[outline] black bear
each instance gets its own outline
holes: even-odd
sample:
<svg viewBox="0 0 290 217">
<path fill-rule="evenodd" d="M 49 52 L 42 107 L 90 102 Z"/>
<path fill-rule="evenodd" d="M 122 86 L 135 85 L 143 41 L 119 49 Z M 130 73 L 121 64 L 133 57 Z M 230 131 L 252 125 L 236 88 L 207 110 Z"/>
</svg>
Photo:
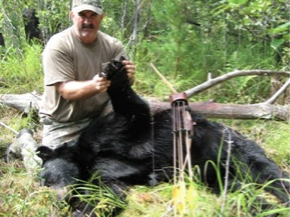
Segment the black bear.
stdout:
<svg viewBox="0 0 290 217">
<path fill-rule="evenodd" d="M 121 67 L 119 61 L 112 61 L 105 69 L 105 76 L 113 82 L 108 91 L 115 111 L 106 116 L 95 120 L 91 124 L 82 134 L 78 142 L 74 143 L 66 143 L 54 150 L 43 146 L 38 148 L 38 154 L 43 160 L 43 171 L 39 174 L 43 179 L 43 185 L 58 189 L 76 183 L 80 180 L 89 180 L 97 172 L 101 179 L 94 183 L 98 185 L 103 184 L 107 186 L 121 198 L 126 198 L 124 193 L 130 185 L 143 185 L 155 184 L 161 181 L 171 181 L 173 177 L 173 143 L 171 110 L 166 110 L 152 115 L 148 104 L 134 92 L 128 81 L 125 71 Z M 251 182 L 261 184 L 272 181 L 265 189 L 277 197 L 285 204 L 289 202 L 289 182 L 280 179 L 287 178 L 273 161 L 267 158 L 263 149 L 253 141 L 246 138 L 238 132 L 221 124 L 209 121 L 198 114 L 191 112 L 191 116 L 194 121 L 194 133 L 191 139 L 191 164 L 200 168 L 200 177 L 205 184 L 216 191 L 220 191 L 217 175 L 217 171 L 209 161 L 213 162 L 219 166 L 220 177 L 224 177 L 226 173 L 226 163 L 229 163 L 229 180 L 232 184 L 232 190 L 239 188 L 241 182 L 245 182 L 249 176 Z M 229 144 L 231 144 L 230 162 L 227 162 Z M 88 214 L 93 208 L 79 211 Z"/>
</svg>

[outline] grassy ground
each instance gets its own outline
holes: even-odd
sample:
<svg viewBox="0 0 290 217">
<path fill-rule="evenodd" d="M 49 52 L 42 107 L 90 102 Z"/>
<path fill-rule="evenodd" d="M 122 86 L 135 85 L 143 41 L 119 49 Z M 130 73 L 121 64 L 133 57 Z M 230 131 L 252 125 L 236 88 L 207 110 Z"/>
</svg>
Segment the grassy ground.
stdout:
<svg viewBox="0 0 290 217">
<path fill-rule="evenodd" d="M 252 199 L 259 195 L 261 195 L 274 203 L 277 202 L 275 198 L 262 191 L 253 191 L 252 186 L 244 186 L 241 191 L 232 194 L 228 194 L 226 198 L 221 196 L 215 195 L 208 192 L 205 187 L 193 182 L 188 182 L 187 185 L 192 187 L 187 188 L 183 214 L 172 209 L 172 194 L 174 186 L 165 183 L 151 188 L 140 186 L 134 186 L 128 196 L 129 201 L 124 212 L 121 213 L 121 217 L 138 216 L 146 217 L 175 216 L 194 216 L 251 216 L 247 213 L 251 204 L 259 209 L 257 204 Z M 39 186 L 39 180 L 28 176 L 21 161 L 5 163 L 3 159 L 5 151 L 8 145 L 14 141 L 16 134 L 7 128 L 0 126 L 1 130 L 0 135 L 0 148 L 1 152 L 0 169 L 0 216 L 69 216 L 68 207 L 63 203 L 58 202 L 54 193 L 47 188 Z M 290 157 L 289 153 L 290 141 L 290 136 L 289 123 L 270 121 L 249 121 L 227 120 L 218 120 L 235 128 L 256 141 L 266 149 L 268 156 L 272 158 L 285 170 L 290 171 Z M 37 130 L 35 137 L 39 142 L 40 136 L 40 129 L 34 119 L 25 115 L 18 111 L 4 107 L 0 109 L 0 121 L 10 127 L 17 131 L 25 127 L 31 127 Z M 279 208 L 285 211 L 280 216 L 289 216 L 289 211 L 282 207 Z M 258 210 L 259 216 L 265 216 Z M 251 199 L 246 199 L 247 195 Z M 105 206 L 101 204 L 98 206 Z"/>
</svg>

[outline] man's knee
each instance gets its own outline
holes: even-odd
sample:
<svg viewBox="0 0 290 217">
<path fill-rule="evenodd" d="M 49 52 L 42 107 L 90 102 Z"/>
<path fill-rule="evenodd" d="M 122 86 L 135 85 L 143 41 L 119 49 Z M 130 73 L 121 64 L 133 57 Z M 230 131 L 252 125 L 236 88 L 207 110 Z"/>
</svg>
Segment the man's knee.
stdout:
<svg viewBox="0 0 290 217">
<path fill-rule="evenodd" d="M 80 137 L 82 131 L 90 124 L 91 120 L 92 119 L 84 119 L 84 120 L 73 122 L 65 123 L 61 123 L 53 121 L 51 123 L 53 124 L 47 124 L 43 123 L 43 128 L 42 137 L 43 135 L 42 141 L 42 145 L 47 146 L 53 149 L 54 149 L 60 146 L 65 143 L 74 141 L 77 142 L 79 137 Z"/>
</svg>

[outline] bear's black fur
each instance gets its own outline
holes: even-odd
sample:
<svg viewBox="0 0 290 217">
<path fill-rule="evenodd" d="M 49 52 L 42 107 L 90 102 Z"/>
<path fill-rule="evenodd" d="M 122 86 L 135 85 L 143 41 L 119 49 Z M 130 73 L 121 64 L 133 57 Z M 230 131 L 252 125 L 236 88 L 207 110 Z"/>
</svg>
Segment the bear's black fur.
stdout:
<svg viewBox="0 0 290 217">
<path fill-rule="evenodd" d="M 127 190 L 127 186 L 138 184 L 146 185 L 163 181 L 170 181 L 173 177 L 173 144 L 171 111 L 167 110 L 151 115 L 149 105 L 135 93 L 129 84 L 125 71 L 121 70 L 110 75 L 108 79 L 112 80 L 112 84 L 108 91 L 112 101 L 114 112 L 104 117 L 95 119 L 88 128 L 84 131 L 76 144 L 68 143 L 54 150 L 42 146 L 38 149 L 39 155 L 43 160 L 43 170 L 40 175 L 43 179 L 43 185 L 59 188 L 76 183 L 77 179 L 88 180 L 96 171 L 100 175 L 102 183 L 108 186 L 120 197 L 124 197 L 123 190 Z M 191 157 L 192 165 L 200 168 L 202 182 L 218 192 L 220 190 L 216 170 L 209 160 L 219 166 L 220 178 L 224 178 L 228 147 L 231 142 L 231 153 L 229 169 L 229 180 L 233 185 L 233 189 L 239 188 L 239 182 L 247 182 L 257 183 L 262 185 L 269 181 L 274 181 L 264 189 L 276 196 L 284 203 L 289 203 L 289 182 L 279 180 L 286 177 L 275 163 L 266 157 L 264 150 L 256 143 L 246 138 L 238 132 L 219 123 L 209 121 L 198 114 L 190 112 L 195 123 L 194 128 L 194 134 L 192 138 Z"/>
</svg>

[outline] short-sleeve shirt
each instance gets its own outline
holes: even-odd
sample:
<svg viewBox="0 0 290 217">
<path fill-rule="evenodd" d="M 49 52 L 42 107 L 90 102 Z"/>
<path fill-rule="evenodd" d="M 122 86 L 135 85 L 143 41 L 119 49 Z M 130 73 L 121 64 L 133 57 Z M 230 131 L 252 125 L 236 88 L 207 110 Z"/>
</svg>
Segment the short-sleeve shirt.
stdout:
<svg viewBox="0 0 290 217">
<path fill-rule="evenodd" d="M 101 113 L 109 99 L 108 93 L 99 93 L 87 99 L 78 101 L 70 101 L 63 98 L 56 89 L 54 84 L 61 82 L 74 81 L 72 80 L 82 81 L 91 80 L 94 76 L 102 71 L 102 64 L 110 61 L 113 59 L 118 59 L 122 56 L 126 57 L 126 53 L 124 47 L 120 41 L 100 31 L 97 34 L 97 41 L 88 45 L 83 43 L 73 35 L 73 28 L 71 27 L 55 35 L 50 39 L 45 48 L 42 55 L 44 75 L 44 91 L 41 108 L 40 109 L 39 114 L 41 118 L 47 117 L 59 122 L 65 122 L 76 121 L 97 116 Z"/>
</svg>

